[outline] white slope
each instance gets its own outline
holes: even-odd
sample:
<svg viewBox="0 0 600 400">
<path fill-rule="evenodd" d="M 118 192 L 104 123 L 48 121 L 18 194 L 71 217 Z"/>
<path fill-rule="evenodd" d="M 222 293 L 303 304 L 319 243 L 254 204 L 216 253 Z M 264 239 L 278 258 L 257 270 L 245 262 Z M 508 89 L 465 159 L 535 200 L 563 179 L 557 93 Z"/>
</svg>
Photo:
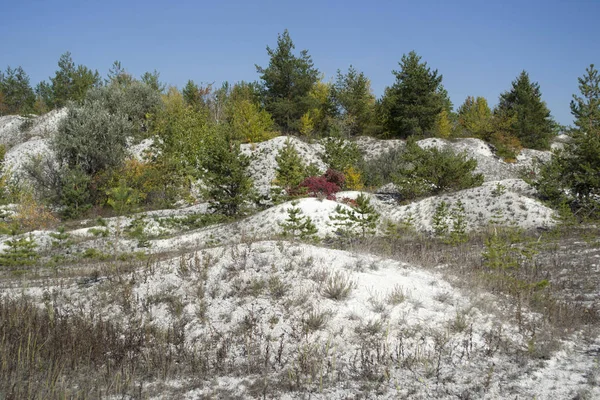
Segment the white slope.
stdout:
<svg viewBox="0 0 600 400">
<path fill-rule="evenodd" d="M 545 363 L 516 356 L 527 348 L 529 336 L 520 332 L 493 296 L 462 292 L 454 287 L 439 274 L 390 259 L 282 241 L 260 241 L 244 244 L 207 249 L 160 262 L 131 273 L 122 282 L 98 279 L 84 285 L 63 285 L 58 291 L 52 287 L 15 289 L 15 297 L 23 293 L 42 298 L 45 291 L 54 291 L 53 305 L 63 310 L 90 310 L 116 321 L 135 320 L 138 326 L 154 326 L 166 329 L 181 325 L 186 348 L 193 349 L 212 366 L 221 361 L 237 372 L 227 376 L 211 369 L 211 376 L 198 376 L 193 389 L 186 393 L 178 392 L 182 398 L 204 398 L 224 388 L 234 390 L 228 396 L 250 398 L 250 384 L 268 381 L 270 394 L 276 398 L 302 398 L 306 392 L 319 399 L 346 399 L 361 394 L 369 398 L 466 398 L 534 398 L 557 399 L 572 398 L 580 391 L 598 392 L 589 376 L 594 373 L 594 357 L 579 352 L 575 365 L 568 365 L 569 348 Z M 335 299 L 328 294 L 329 281 L 336 276 L 349 281 L 350 290 L 347 297 Z M 269 366 L 258 375 L 257 362 Z M 521 318 L 532 319 L 537 317 L 524 311 Z M 316 325 L 313 317 L 322 315 L 324 320 Z M 174 388 L 181 388 L 185 382 L 171 382 Z"/>
<path fill-rule="evenodd" d="M 243 153 L 252 157 L 249 169 L 250 175 L 254 181 L 255 187 L 259 193 L 267 195 L 276 177 L 277 162 L 276 158 L 280 151 L 285 145 L 288 140 L 293 144 L 305 163 L 305 165 L 314 164 L 323 172 L 327 169 L 320 157 L 323 148 L 318 144 L 308 144 L 295 137 L 280 136 L 267 141 L 254 144 L 244 144 L 241 147 Z"/>
</svg>

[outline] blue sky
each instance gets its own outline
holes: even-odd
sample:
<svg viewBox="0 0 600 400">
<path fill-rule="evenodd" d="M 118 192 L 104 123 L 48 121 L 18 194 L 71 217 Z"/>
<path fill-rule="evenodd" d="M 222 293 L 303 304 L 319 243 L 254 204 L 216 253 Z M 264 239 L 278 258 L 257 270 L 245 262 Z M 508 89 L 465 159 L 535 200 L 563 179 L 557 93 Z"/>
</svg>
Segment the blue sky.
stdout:
<svg viewBox="0 0 600 400">
<path fill-rule="evenodd" d="M 569 105 L 572 94 L 578 92 L 577 79 L 591 62 L 600 65 L 600 23 L 600 0 L 546 1 L 351 1 L 177 1 L 173 3 L 152 1 L 18 1 L 0 0 L 0 68 L 22 66 L 29 75 L 33 84 L 54 74 L 59 56 L 66 51 L 71 51 L 75 62 L 97 70 L 105 76 L 114 60 L 119 60 L 128 71 L 137 76 L 148 70 L 158 69 L 163 81 L 181 88 L 189 78 L 197 82 L 250 81 L 259 79 L 254 65 L 267 66 L 266 46 L 276 47 L 277 34 L 287 28 L 298 50 L 307 48 L 315 64 L 328 80 L 335 76 L 337 69 L 345 70 L 351 64 L 371 78 L 374 93 L 379 97 L 394 80 L 392 73 L 403 54 L 414 50 L 433 68 L 444 74 L 443 82 L 456 108 L 470 95 L 486 97 L 491 105 L 496 104 L 500 93 L 509 89 L 512 80 L 524 69 L 540 84 L 543 96 L 558 123 L 571 124 Z"/>
</svg>

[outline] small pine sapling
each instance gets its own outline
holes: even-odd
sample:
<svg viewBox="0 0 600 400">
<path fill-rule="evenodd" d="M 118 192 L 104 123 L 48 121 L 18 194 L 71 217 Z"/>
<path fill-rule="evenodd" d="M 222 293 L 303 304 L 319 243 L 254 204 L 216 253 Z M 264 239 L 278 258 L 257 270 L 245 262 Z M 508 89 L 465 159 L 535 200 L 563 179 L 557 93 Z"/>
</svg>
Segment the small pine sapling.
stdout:
<svg viewBox="0 0 600 400">
<path fill-rule="evenodd" d="M 299 238 L 303 240 L 315 240 L 318 230 L 312 220 L 309 216 L 304 216 L 302 211 L 298 206 L 298 202 L 293 202 L 292 207 L 287 210 L 288 214 L 288 218 L 279 225 L 282 227 L 284 236 L 290 236 L 294 239 Z"/>
<path fill-rule="evenodd" d="M 468 238 L 467 233 L 467 229 L 466 214 L 465 210 L 464 205 L 460 199 L 454 205 L 450 213 L 450 215 L 452 222 L 451 230 L 449 240 L 450 244 L 457 244 L 466 242 Z"/>
<path fill-rule="evenodd" d="M 441 201 L 436 208 L 435 212 L 432 219 L 432 223 L 434 231 L 435 236 L 440 237 L 444 237 L 448 234 L 449 226 L 449 221 L 448 221 L 450 214 L 449 206 L 445 201 Z"/>
<path fill-rule="evenodd" d="M 334 216 L 330 216 L 330 220 L 334 221 L 334 226 L 338 227 L 340 233 L 344 235 L 353 235 L 358 229 L 363 239 L 368 234 L 374 234 L 380 215 L 371 204 L 368 196 L 362 193 L 356 198 L 356 206 L 349 208 L 342 208 L 340 204 L 336 207 Z"/>
<path fill-rule="evenodd" d="M 0 254 L 0 266 L 11 267 L 30 266 L 35 264 L 39 258 L 39 255 L 36 250 L 37 246 L 34 239 L 31 235 L 27 238 L 24 237 L 16 238 L 16 232 L 14 229 L 11 233 L 13 237 L 4 243 L 8 246 Z"/>
</svg>

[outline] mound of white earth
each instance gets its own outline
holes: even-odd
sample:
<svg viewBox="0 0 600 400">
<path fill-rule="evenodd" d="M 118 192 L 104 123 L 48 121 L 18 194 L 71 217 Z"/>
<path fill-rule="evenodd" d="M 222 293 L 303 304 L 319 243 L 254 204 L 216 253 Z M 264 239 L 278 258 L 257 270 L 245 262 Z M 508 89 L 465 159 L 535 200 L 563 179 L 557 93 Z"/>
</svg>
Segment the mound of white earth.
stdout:
<svg viewBox="0 0 600 400">
<path fill-rule="evenodd" d="M 15 175 L 20 177 L 23 173 L 23 167 L 32 157 L 44 157 L 52 154 L 52 153 L 49 147 L 49 139 L 35 139 L 18 144 L 11 148 L 6 154 L 5 159 L 5 163 L 7 170 L 9 170 Z"/>
<path fill-rule="evenodd" d="M 198 360 L 211 366 L 207 375 L 199 374 L 191 387 L 184 382 L 170 382 L 180 398 L 251 398 L 258 388 L 266 387 L 273 398 L 304 398 L 307 392 L 315 399 L 346 399 L 361 394 L 366 398 L 531 398 L 542 395 L 548 399 L 572 398 L 580 390 L 587 389 L 593 394 L 599 391 L 586 377 L 594 373 L 594 357 L 581 354 L 576 367 L 562 373 L 551 366 L 555 358 L 546 363 L 514 355 L 526 351 L 530 338 L 507 319 L 500 303 L 493 296 L 461 292 L 438 274 L 390 259 L 286 242 L 267 241 L 213 248 L 186 254 L 132 271 L 122 280 L 105 279 L 101 276 L 79 284 L 16 289 L 14 296 L 30 295 L 42 302 L 44 293 L 53 292 L 52 306 L 63 312 L 75 311 L 105 316 L 115 322 L 134 323 L 133 329 L 161 329 L 179 335 L 183 348 L 190 350 Z M 538 317 L 523 310 L 521 319 L 534 321 Z M 558 391 L 551 391 L 541 385 L 553 381 Z"/>
<path fill-rule="evenodd" d="M 554 211 L 544 205 L 538 200 L 534 198 L 535 191 L 523 181 L 518 179 L 486 182 L 482 186 L 444 195 L 427 198 L 417 202 L 395 208 L 389 213 L 390 220 L 398 222 L 412 222 L 417 230 L 431 232 L 433 231 L 433 217 L 438 206 L 442 201 L 446 202 L 451 210 L 455 207 L 459 200 L 464 204 L 467 226 L 468 231 L 479 230 L 486 227 L 491 223 L 518 227 L 526 229 L 545 228 L 551 227 L 556 223 Z"/>
<path fill-rule="evenodd" d="M 508 180 L 485 182 L 482 186 L 464 190 L 453 193 L 430 197 L 405 205 L 399 206 L 396 202 L 384 197 L 380 198 L 374 195 L 369 195 L 372 203 L 381 214 L 383 221 L 388 220 L 393 223 L 410 225 L 420 232 L 433 232 L 433 218 L 439 205 L 442 201 L 446 202 L 450 210 L 454 209 L 460 200 L 465 210 L 466 226 L 467 231 L 476 231 L 488 227 L 490 223 L 519 227 L 524 229 L 547 228 L 556 224 L 554 211 L 541 203 L 535 196 L 535 191 L 530 185 L 519 179 Z M 360 192 L 338 192 L 338 197 L 356 198 Z M 452 222 L 450 217 L 446 220 L 451 227 Z"/>
<path fill-rule="evenodd" d="M 354 141 L 360 150 L 365 160 L 370 160 L 378 157 L 382 154 L 392 150 L 394 150 L 405 147 L 405 141 L 397 139 L 393 139 L 385 140 L 378 139 L 368 136 L 361 136 Z"/>
<path fill-rule="evenodd" d="M 272 185 L 276 177 L 276 170 L 278 166 L 276 158 L 280 151 L 285 145 L 288 140 L 293 144 L 306 165 L 315 164 L 324 173 L 326 169 L 326 165 L 321 161 L 322 146 L 318 144 L 308 144 L 295 137 L 280 136 L 267 141 L 254 144 L 244 144 L 241 147 L 243 153 L 252 157 L 249 169 L 250 175 L 254 181 L 254 184 L 259 193 L 264 195 L 268 194 Z"/>
<path fill-rule="evenodd" d="M 10 116 L 0 116 L 0 144 L 4 145 L 8 148 L 19 142 L 22 134 L 20 130 L 20 126 L 27 119 L 22 117 L 9 115 Z"/>
<path fill-rule="evenodd" d="M 55 134 L 58 130 L 59 123 L 67 116 L 67 111 L 66 107 L 61 109 L 55 110 L 49 112 L 34 119 L 32 127 L 25 132 L 30 136 L 44 138 L 48 138 Z"/>
</svg>

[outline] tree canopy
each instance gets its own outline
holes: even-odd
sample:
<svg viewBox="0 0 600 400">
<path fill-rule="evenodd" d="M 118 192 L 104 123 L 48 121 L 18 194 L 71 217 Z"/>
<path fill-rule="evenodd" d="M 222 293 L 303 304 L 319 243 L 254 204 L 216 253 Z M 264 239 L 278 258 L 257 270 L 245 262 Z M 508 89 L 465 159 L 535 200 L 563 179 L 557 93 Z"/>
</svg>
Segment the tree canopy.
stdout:
<svg viewBox="0 0 600 400">
<path fill-rule="evenodd" d="M 421 62 L 421 58 L 415 51 L 411 51 L 408 55 L 404 54 L 399 64 L 400 71 L 392 71 L 396 79 L 395 83 L 386 89 L 381 101 L 380 114 L 385 130 L 389 136 L 405 138 L 411 135 L 421 135 L 430 132 L 436 123 L 436 119 L 444 106 L 443 97 L 440 93 L 440 87 L 442 80 L 442 75 L 438 75 L 438 71 L 428 67 L 426 62 Z"/>
<path fill-rule="evenodd" d="M 263 100 L 267 111 L 272 115 L 276 124 L 285 132 L 298 131 L 301 117 L 313 107 L 314 99 L 309 94 L 319 79 L 319 72 L 314 66 L 312 59 L 307 50 L 302 50 L 298 56 L 294 55 L 293 51 L 295 47 L 287 29 L 282 34 L 278 35 L 277 46 L 274 50 L 267 46 L 267 51 L 270 58 L 269 65 L 265 68 L 256 65 L 263 86 L 262 91 Z"/>
</svg>

